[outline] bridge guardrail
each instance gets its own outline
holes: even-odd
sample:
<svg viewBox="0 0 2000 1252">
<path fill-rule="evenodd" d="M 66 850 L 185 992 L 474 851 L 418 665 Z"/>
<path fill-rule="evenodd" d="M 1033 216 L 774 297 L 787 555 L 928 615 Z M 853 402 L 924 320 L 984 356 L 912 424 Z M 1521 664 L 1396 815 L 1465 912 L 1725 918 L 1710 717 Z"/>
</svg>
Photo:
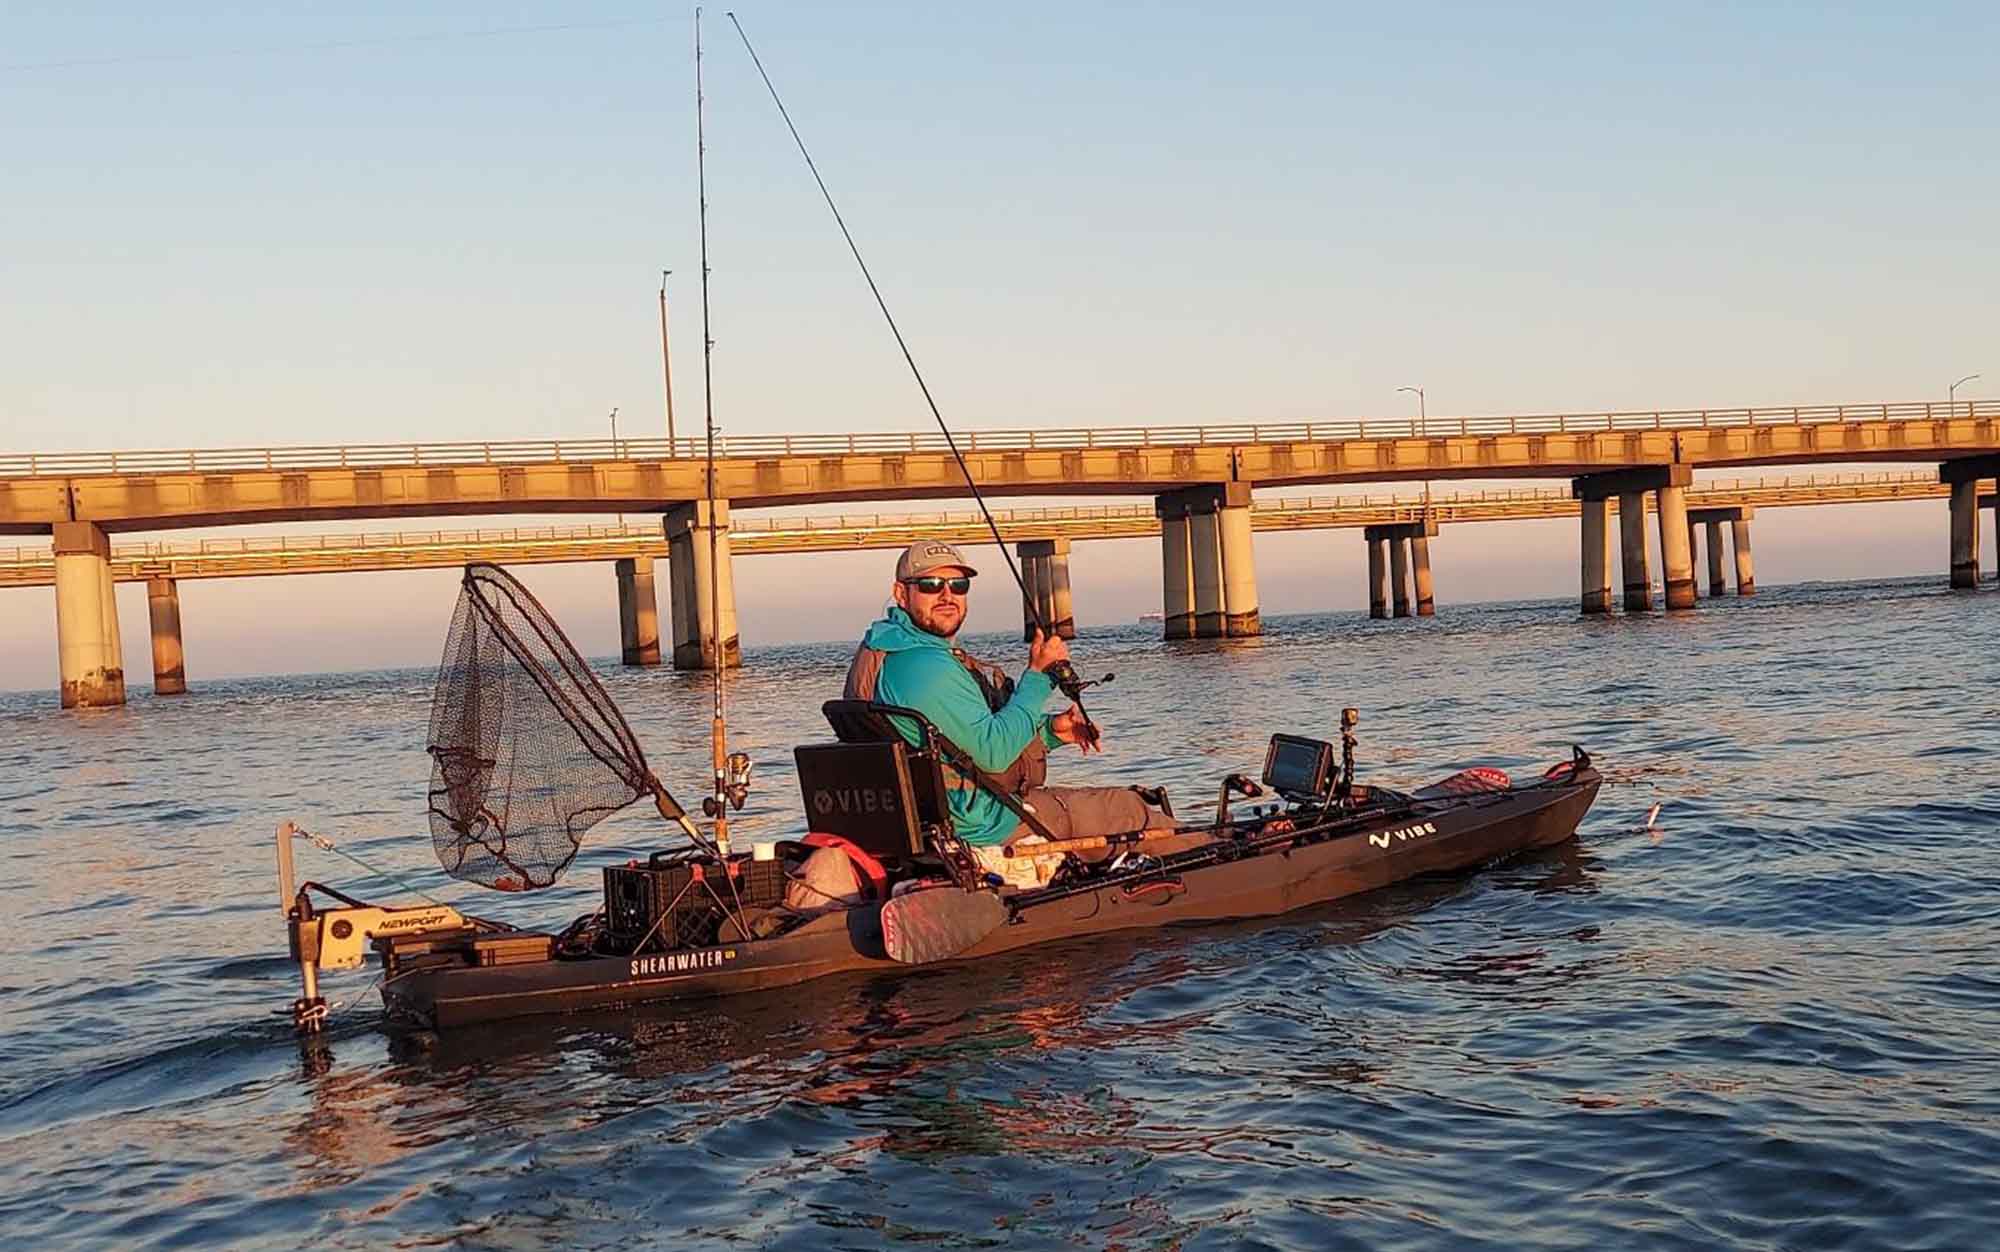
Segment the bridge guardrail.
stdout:
<svg viewBox="0 0 2000 1252">
<path fill-rule="evenodd" d="M 1895 421 L 2000 418 L 2000 400 L 1970 400 L 1948 404 L 1930 402 L 1466 417 L 1360 419 L 1183 426 L 969 430 L 956 436 L 961 450 L 968 452 L 1061 451 L 1254 443 L 1338 442 L 1366 440 Z M 0 478 L 295 470 L 300 469 L 433 467 L 701 458 L 706 450 L 703 439 L 541 440 L 0 454 Z M 717 439 L 717 455 L 734 458 L 950 452 L 941 432 L 908 432 L 726 436 Z"/>
</svg>

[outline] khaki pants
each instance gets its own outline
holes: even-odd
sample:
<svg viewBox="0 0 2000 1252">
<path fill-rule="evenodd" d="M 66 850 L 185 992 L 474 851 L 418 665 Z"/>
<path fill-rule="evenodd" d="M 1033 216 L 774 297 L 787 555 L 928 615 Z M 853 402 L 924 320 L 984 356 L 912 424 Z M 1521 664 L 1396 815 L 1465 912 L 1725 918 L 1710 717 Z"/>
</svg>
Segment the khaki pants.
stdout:
<svg viewBox="0 0 2000 1252">
<path fill-rule="evenodd" d="M 1124 787 L 1032 788 L 1021 799 L 1037 819 L 1058 840 L 1105 836 L 1141 830 L 1169 831 L 1176 825 L 1175 819 L 1147 805 L 1133 790 Z M 972 848 L 983 870 L 1000 875 L 1009 887 L 1030 888 L 1046 884 L 1061 862 L 1060 856 L 1004 855 L 1001 844 Z M 1206 835 L 1149 840 L 1142 848 L 1156 854 L 1183 850 L 1207 841 Z M 1023 854 L 1043 839 L 1038 835 L 1023 835 L 1025 823 L 1008 837 Z M 1109 850 L 1094 850 L 1078 854 L 1087 860 L 1103 858 Z"/>
</svg>

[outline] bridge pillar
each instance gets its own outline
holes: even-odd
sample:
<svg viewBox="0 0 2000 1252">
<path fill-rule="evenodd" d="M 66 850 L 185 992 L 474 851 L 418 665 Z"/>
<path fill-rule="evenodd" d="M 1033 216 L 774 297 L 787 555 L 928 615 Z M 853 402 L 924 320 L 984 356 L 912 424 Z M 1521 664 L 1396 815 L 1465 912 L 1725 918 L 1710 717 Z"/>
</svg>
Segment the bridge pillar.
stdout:
<svg viewBox="0 0 2000 1252">
<path fill-rule="evenodd" d="M 1409 565 L 1407 539 L 1400 534 L 1389 539 L 1393 617 L 1404 618 L 1410 616 Z"/>
<path fill-rule="evenodd" d="M 1705 540 L 1708 576 L 1708 596 L 1719 597 L 1725 594 L 1727 589 L 1723 559 L 1722 524 L 1718 519 L 1705 522 Z"/>
<path fill-rule="evenodd" d="M 657 666 L 661 661 L 655 576 L 655 558 L 648 556 L 618 559 L 615 564 L 621 632 L 622 660 L 623 665 L 638 667 Z"/>
<path fill-rule="evenodd" d="M 715 500 L 712 515 L 709 502 L 701 499 L 668 510 L 664 524 L 668 544 L 670 595 L 673 637 L 672 662 L 675 669 L 706 670 L 717 667 L 740 667 L 742 659 L 733 586 L 728 501 Z M 715 564 L 711 567 L 711 532 L 713 536 Z"/>
<path fill-rule="evenodd" d="M 1939 480 L 1950 485 L 1950 539 L 1951 561 L 1950 584 L 1953 589 L 1977 588 L 1979 579 L 1978 485 L 1980 479 L 2000 473 L 2000 453 L 1953 459 L 1939 464 Z"/>
<path fill-rule="evenodd" d="M 1400 617 L 1435 615 L 1427 539 L 1437 534 L 1437 523 L 1428 520 L 1414 523 L 1386 523 L 1364 527 L 1370 560 L 1370 614 L 1372 618 Z M 1415 597 L 1410 593 L 1414 575 Z"/>
<path fill-rule="evenodd" d="M 1685 487 L 1669 485 L 1657 488 L 1656 495 L 1666 606 L 1669 610 L 1694 608 L 1696 604 L 1692 555 L 1690 549 L 1691 527 L 1687 518 Z"/>
<path fill-rule="evenodd" d="M 1687 527 L 1687 540 L 1691 573 L 1691 582 L 1695 598 L 1699 599 L 1702 594 L 1699 574 L 1700 564 L 1700 549 L 1696 523 L 1690 518 Z"/>
<path fill-rule="evenodd" d="M 1746 506 L 1741 516 L 1731 522 L 1731 531 L 1736 577 L 1736 594 L 1740 597 L 1754 596 L 1756 592 L 1752 555 L 1749 510 Z"/>
<path fill-rule="evenodd" d="M 1167 637 L 1175 638 L 1177 576 L 1175 547 L 1178 541 L 1176 519 L 1185 516 L 1193 637 L 1210 638 L 1261 634 L 1255 575 L 1248 483 L 1230 482 L 1166 493 L 1157 498 L 1156 510 L 1162 519 Z"/>
<path fill-rule="evenodd" d="M 1227 632 L 1223 600 L 1222 555 L 1217 512 L 1191 509 L 1189 515 L 1190 550 L 1193 575 L 1193 603 L 1194 638 L 1223 638 Z"/>
<path fill-rule="evenodd" d="M 1995 537 L 1996 567 L 1996 578 L 2000 578 L 2000 483 L 1996 483 L 1996 490 L 1995 494 L 1980 497 L 1978 503 L 1992 509 Z"/>
<path fill-rule="evenodd" d="M 1024 639 L 1032 640 L 1038 621 L 1047 622 L 1054 633 L 1065 639 L 1075 638 L 1069 571 L 1070 539 L 1024 541 L 1017 544 L 1017 554 L 1029 602 L 1023 605 Z"/>
<path fill-rule="evenodd" d="M 1427 535 L 1415 532 L 1410 539 L 1415 596 L 1415 614 L 1420 617 L 1429 617 L 1435 614 L 1432 575 L 1429 556 Z"/>
<path fill-rule="evenodd" d="M 1230 481 L 1218 493 L 1218 528 L 1222 560 L 1225 631 L 1230 638 L 1261 635 L 1261 618 L 1255 572 L 1250 483 Z"/>
<path fill-rule="evenodd" d="M 1640 613 L 1651 609 L 1651 579 L 1645 536 L 1645 493 L 1652 492 L 1661 495 L 1661 545 L 1670 583 L 1679 570 L 1683 603 L 1674 603 L 1670 594 L 1670 607 L 1687 607 L 1686 596 L 1692 589 L 1692 560 L 1685 548 L 1686 514 L 1684 489 L 1692 482 L 1692 467 L 1678 463 L 1646 466 L 1579 477 L 1572 480 L 1572 496 L 1586 503 L 1618 497 L 1622 577 L 1626 610 Z M 1670 519 L 1664 515 L 1670 508 L 1676 514 Z M 1586 578 L 1585 596 L 1591 588 Z"/>
<path fill-rule="evenodd" d="M 1374 534 L 1371 530 L 1367 538 L 1369 566 L 1369 582 L 1370 618 L 1379 620 L 1389 618 L 1389 579 L 1386 546 L 1390 541 Z"/>
<path fill-rule="evenodd" d="M 1709 594 L 1714 597 L 1726 593 L 1721 526 L 1729 523 L 1736 560 L 1738 596 L 1754 596 L 1755 588 L 1750 541 L 1750 522 L 1755 514 L 1754 505 L 1717 506 L 1687 510 L 1690 524 L 1707 527 Z"/>
<path fill-rule="evenodd" d="M 155 696 L 183 694 L 187 691 L 184 673 L 184 658 L 177 581 L 171 578 L 149 578 L 147 588 Z"/>
<path fill-rule="evenodd" d="M 1168 640 L 1192 638 L 1194 634 L 1194 603 L 1191 519 L 1181 492 L 1156 497 L 1155 510 L 1162 523 L 1163 637 Z"/>
<path fill-rule="evenodd" d="M 1611 551 L 1607 500 L 1603 498 L 1587 499 L 1581 501 L 1581 612 L 1586 615 L 1604 614 L 1610 611 L 1610 581 Z"/>
<path fill-rule="evenodd" d="M 110 573 L 108 537 L 98 525 L 86 522 L 55 522 L 53 528 L 61 707 L 91 708 L 124 705 L 126 696 L 114 584 Z"/>
<path fill-rule="evenodd" d="M 1977 588 L 1979 565 L 1979 530 L 1977 524 L 1977 480 L 1967 480 L 1950 484 L 1950 586 L 1955 589 Z"/>
<path fill-rule="evenodd" d="M 1627 612 L 1649 612 L 1652 607 L 1650 586 L 1651 576 L 1644 531 L 1645 507 L 1643 492 L 1628 492 L 1619 495 L 1619 509 L 1621 540 L 1621 572 L 1624 591 L 1623 604 Z"/>
</svg>

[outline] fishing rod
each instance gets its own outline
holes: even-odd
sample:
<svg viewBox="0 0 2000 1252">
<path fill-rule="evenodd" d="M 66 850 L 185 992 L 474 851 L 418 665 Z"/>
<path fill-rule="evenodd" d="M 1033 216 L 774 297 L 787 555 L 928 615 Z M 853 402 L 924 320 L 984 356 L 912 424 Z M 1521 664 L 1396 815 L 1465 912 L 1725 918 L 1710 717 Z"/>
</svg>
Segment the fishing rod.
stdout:
<svg viewBox="0 0 2000 1252">
<path fill-rule="evenodd" d="M 711 730 L 712 790 L 702 807 L 713 823 L 715 844 L 724 860 L 729 856 L 728 811 L 730 801 L 741 807 L 743 790 L 747 788 L 747 761 L 743 788 L 734 787 L 726 747 L 725 701 L 723 672 L 726 661 L 720 594 L 719 538 L 715 504 L 716 498 L 715 425 L 712 398 L 712 337 L 710 323 L 710 289 L 705 172 L 705 102 L 702 67 L 701 8 L 696 7 L 694 17 L 698 198 L 698 213 L 700 244 L 704 411 L 706 434 L 704 487 L 707 506 L 708 576 L 708 605 L 714 639 Z M 697 605 L 695 629 L 698 647 L 703 646 L 699 609 Z"/>
<path fill-rule="evenodd" d="M 1038 631 L 1046 636 L 1055 634 L 1051 623 L 1045 618 L 1036 597 L 1031 594 L 971 470 L 939 408 L 890 309 L 809 150 L 773 82 L 733 10 L 725 13 L 731 21 L 805 162 L 899 348 L 914 379 L 967 484 Z M 1109 683 L 1115 676 L 1108 673 L 1094 681 L 1081 678 L 1071 663 L 1065 660 L 1049 666 L 1046 672 L 1066 697 L 1075 704 L 1080 721 L 1079 734 L 1086 746 L 1096 745 L 1101 734 L 1083 706 L 1082 692 L 1090 687 Z"/>
</svg>

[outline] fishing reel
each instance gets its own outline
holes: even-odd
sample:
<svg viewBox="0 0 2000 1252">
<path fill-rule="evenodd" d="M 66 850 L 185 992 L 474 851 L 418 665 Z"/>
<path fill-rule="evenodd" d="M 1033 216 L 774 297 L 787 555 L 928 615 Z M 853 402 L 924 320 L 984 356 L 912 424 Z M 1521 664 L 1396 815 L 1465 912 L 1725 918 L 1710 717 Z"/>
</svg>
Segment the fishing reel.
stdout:
<svg viewBox="0 0 2000 1252">
<path fill-rule="evenodd" d="M 704 798 L 702 804 L 703 813 L 711 819 L 721 816 L 724 810 L 722 800 L 726 799 L 728 808 L 740 811 L 747 799 L 753 764 L 748 754 L 740 751 L 728 754 L 723 769 L 718 771 L 716 778 L 716 793 Z"/>
<path fill-rule="evenodd" d="M 1062 693 L 1071 700 L 1078 700 L 1083 691 L 1092 687 L 1111 684 L 1116 674 L 1108 672 L 1099 679 L 1083 679 L 1077 672 L 1071 662 L 1064 660 L 1048 667 L 1046 672 Z"/>
<path fill-rule="evenodd" d="M 1081 733 L 1088 746 L 1095 746 L 1101 737 L 1101 733 L 1084 708 L 1082 701 L 1082 692 L 1092 687 L 1107 685 L 1113 681 L 1115 674 L 1108 672 L 1098 679 L 1082 679 L 1071 662 L 1064 660 L 1049 666 L 1045 672 L 1063 695 L 1074 703 L 1081 717 Z"/>
</svg>

